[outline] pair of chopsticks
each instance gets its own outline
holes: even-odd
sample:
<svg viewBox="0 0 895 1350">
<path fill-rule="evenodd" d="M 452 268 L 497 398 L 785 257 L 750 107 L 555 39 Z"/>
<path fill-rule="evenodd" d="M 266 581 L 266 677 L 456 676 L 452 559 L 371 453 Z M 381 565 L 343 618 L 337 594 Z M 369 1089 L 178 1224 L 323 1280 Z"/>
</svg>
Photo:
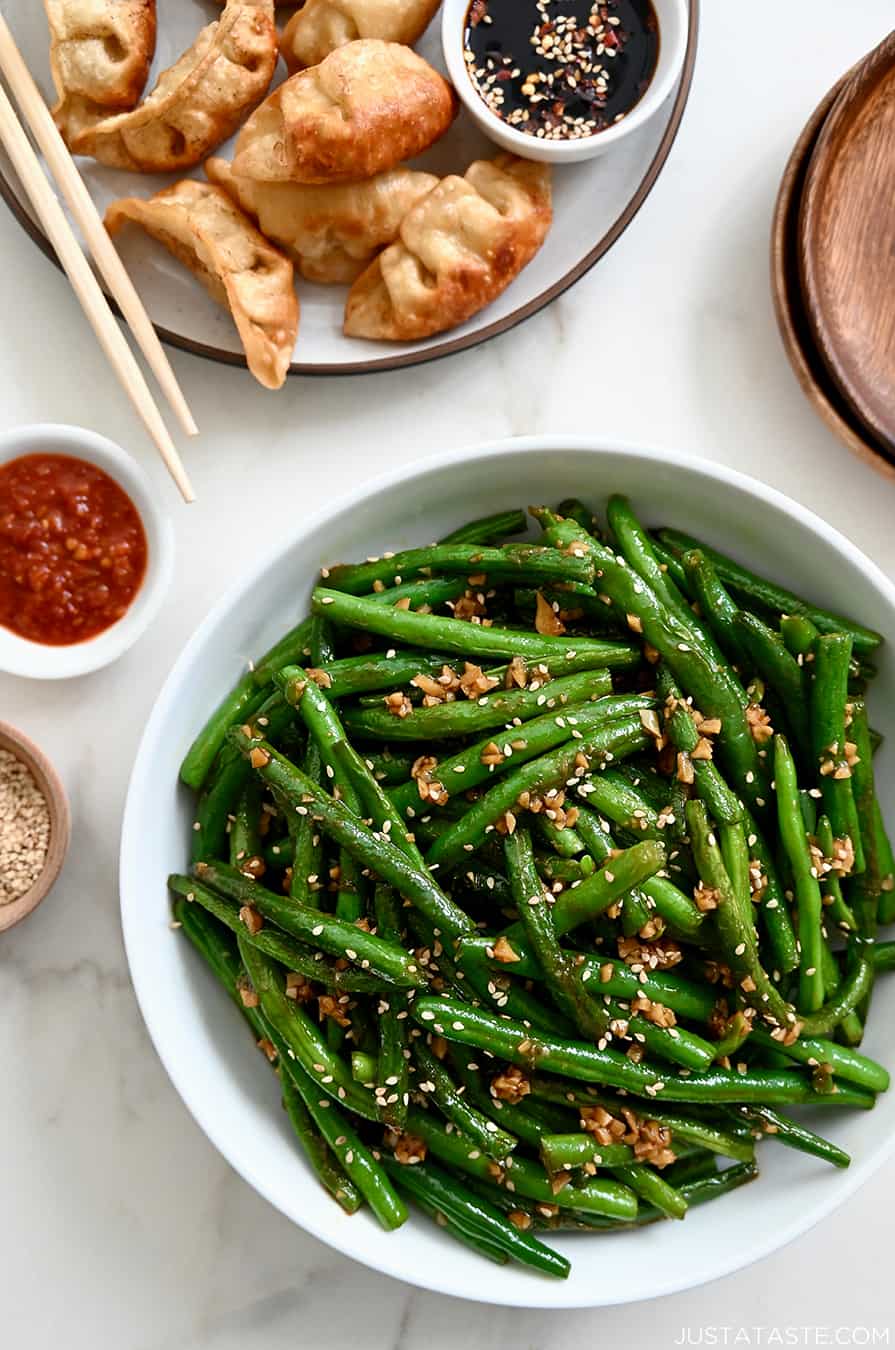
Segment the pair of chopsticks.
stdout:
<svg viewBox="0 0 895 1350">
<path fill-rule="evenodd" d="M 31 145 L 6 92 L 0 84 L 0 139 L 108 360 L 117 377 L 154 442 L 185 501 L 194 501 L 193 490 L 177 451 L 142 372 Z M 195 435 L 198 429 L 156 333 L 129 276 L 106 231 L 85 184 L 16 45 L 5 18 L 0 13 L 0 72 L 4 76 L 108 287 L 185 433 Z"/>
</svg>

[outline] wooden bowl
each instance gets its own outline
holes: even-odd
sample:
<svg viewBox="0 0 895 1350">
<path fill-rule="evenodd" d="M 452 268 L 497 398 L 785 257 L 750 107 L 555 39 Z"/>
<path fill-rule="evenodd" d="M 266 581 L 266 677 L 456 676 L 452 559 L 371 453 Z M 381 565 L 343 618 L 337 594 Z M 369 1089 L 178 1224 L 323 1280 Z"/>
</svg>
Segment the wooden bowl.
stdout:
<svg viewBox="0 0 895 1350">
<path fill-rule="evenodd" d="M 850 76 L 850 71 L 827 94 L 811 115 L 790 156 L 781 183 L 774 212 L 771 235 L 771 282 L 776 319 L 786 353 L 801 387 L 812 406 L 834 434 L 857 456 L 887 478 L 895 480 L 895 465 L 888 457 L 885 449 L 861 423 L 832 380 L 816 347 L 803 303 L 798 255 L 798 225 L 802 194 L 811 156 L 826 119 Z"/>
<path fill-rule="evenodd" d="M 808 164 L 799 213 L 798 237 L 803 301 L 816 346 L 836 386 L 878 443 L 895 455 L 895 213 L 891 207 L 895 196 L 895 32 L 852 70 L 821 128 Z"/>
<path fill-rule="evenodd" d="M 27 767 L 47 802 L 50 816 L 50 841 L 43 868 L 33 885 L 15 901 L 0 906 L 0 932 L 7 930 L 28 916 L 48 894 L 60 873 L 69 844 L 71 827 L 69 803 L 63 784 L 53 767 L 37 746 L 20 732 L 7 723 L 0 722 L 0 749 L 9 751 Z"/>
</svg>

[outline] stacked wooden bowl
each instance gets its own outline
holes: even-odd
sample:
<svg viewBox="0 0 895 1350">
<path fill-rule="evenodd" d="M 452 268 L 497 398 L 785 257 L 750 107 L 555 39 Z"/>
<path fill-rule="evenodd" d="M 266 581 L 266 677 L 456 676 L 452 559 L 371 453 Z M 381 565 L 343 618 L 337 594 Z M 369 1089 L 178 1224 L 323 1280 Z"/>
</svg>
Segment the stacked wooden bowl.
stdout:
<svg viewBox="0 0 895 1350">
<path fill-rule="evenodd" d="M 789 359 L 809 400 L 839 438 L 881 473 L 895 480 L 895 32 L 842 78 L 814 111 L 789 159 L 777 200 L 772 231 L 772 283 L 777 319 Z"/>
</svg>

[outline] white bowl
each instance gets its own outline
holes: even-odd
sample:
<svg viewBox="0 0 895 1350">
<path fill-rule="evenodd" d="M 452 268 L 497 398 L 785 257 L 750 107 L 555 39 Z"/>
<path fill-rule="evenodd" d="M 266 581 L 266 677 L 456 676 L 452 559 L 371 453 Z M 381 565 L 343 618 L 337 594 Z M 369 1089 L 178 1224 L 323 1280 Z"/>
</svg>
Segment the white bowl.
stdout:
<svg viewBox="0 0 895 1350">
<path fill-rule="evenodd" d="M 33 642 L 0 625 L 0 670 L 15 675 L 39 679 L 62 679 L 90 673 L 113 662 L 134 644 L 156 616 L 173 576 L 174 536 L 172 524 L 159 507 L 150 481 L 135 460 L 115 443 L 87 429 L 54 424 L 38 424 L 14 429 L 0 436 L 0 465 L 27 454 L 50 453 L 80 458 L 98 466 L 118 482 L 132 500 L 142 520 L 147 540 L 147 568 L 141 587 L 125 615 L 103 632 L 82 642 L 59 647 Z"/>
<path fill-rule="evenodd" d="M 594 135 L 576 140 L 546 141 L 516 130 L 490 110 L 478 93 L 470 77 L 464 57 L 464 31 L 470 0 L 443 0 L 441 24 L 443 53 L 450 78 L 462 103 L 481 131 L 502 148 L 523 158 L 556 164 L 569 164 L 597 157 L 633 133 L 658 111 L 677 85 L 683 68 L 688 38 L 688 0 L 652 0 L 659 22 L 660 40 L 658 61 L 650 84 L 639 101 L 621 121 Z M 521 4 L 530 0 L 515 0 Z"/>
<path fill-rule="evenodd" d="M 664 523 L 691 531 L 822 603 L 880 629 L 886 638 L 872 697 L 873 721 L 887 737 L 876 763 L 884 804 L 894 800 L 891 709 L 895 700 L 895 586 L 833 527 L 774 490 L 720 465 L 665 452 L 562 436 L 520 439 L 436 457 L 364 486 L 308 522 L 274 554 L 262 560 L 217 604 L 185 649 L 156 702 L 138 754 L 128 794 L 121 849 L 121 903 L 125 943 L 137 997 L 161 1060 L 196 1121 L 239 1173 L 284 1214 L 328 1244 L 371 1267 L 425 1288 L 489 1303 L 553 1308 L 612 1305 L 667 1294 L 722 1276 L 774 1251 L 824 1217 L 857 1189 L 895 1147 L 895 1091 L 882 1098 L 873 1113 L 815 1112 L 823 1129 L 855 1159 L 846 1173 L 770 1142 L 761 1147 L 762 1176 L 751 1185 L 692 1213 L 681 1223 L 665 1223 L 615 1235 L 564 1234 L 555 1242 L 573 1261 L 567 1282 L 552 1281 L 513 1265 L 499 1269 L 446 1238 L 436 1226 L 417 1216 L 395 1234 L 385 1235 L 366 1211 L 349 1218 L 324 1194 L 295 1147 L 269 1068 L 228 1002 L 181 935 L 170 930 L 165 875 L 186 865 L 191 817 L 190 795 L 176 785 L 180 759 L 211 707 L 243 672 L 246 655 L 259 652 L 298 619 L 320 565 L 428 542 L 473 515 L 577 495 L 600 510 L 611 491 L 626 491 L 650 524 Z M 895 978 L 883 976 L 875 993 L 866 1051 L 892 1066 Z"/>
</svg>

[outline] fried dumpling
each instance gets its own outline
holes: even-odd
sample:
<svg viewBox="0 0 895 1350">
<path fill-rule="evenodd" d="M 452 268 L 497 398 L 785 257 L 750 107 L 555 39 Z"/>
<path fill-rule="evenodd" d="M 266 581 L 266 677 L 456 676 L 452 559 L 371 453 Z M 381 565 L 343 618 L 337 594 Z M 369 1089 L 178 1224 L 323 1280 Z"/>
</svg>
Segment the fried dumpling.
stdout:
<svg viewBox="0 0 895 1350">
<path fill-rule="evenodd" d="M 295 345 L 299 316 L 291 261 L 272 246 L 220 188 L 193 180 L 184 180 L 148 199 L 128 198 L 111 203 L 104 222 L 113 236 L 129 221 L 139 225 L 160 242 L 200 280 L 214 299 L 232 314 L 244 348 L 249 370 L 262 385 L 274 390 L 284 383 Z"/>
<path fill-rule="evenodd" d="M 334 49 L 354 40 L 374 38 L 410 46 L 415 44 L 427 27 L 438 7 L 440 0 L 308 0 L 288 22 L 281 36 L 280 51 L 291 73 L 318 64 Z"/>
<path fill-rule="evenodd" d="M 464 177 L 445 177 L 402 221 L 398 240 L 379 254 L 351 288 L 346 305 L 344 331 L 347 336 L 398 341 L 424 338 L 461 324 L 496 298 L 529 262 L 543 242 L 552 220 L 549 166 L 501 154 L 493 160 L 473 162 Z"/>
<path fill-rule="evenodd" d="M 318 183 L 366 179 L 423 151 L 447 130 L 456 112 L 456 98 L 448 82 L 410 48 L 369 38 L 338 47 L 322 63 L 289 78 L 271 94 L 248 120 L 237 141 L 233 167 L 236 174 L 258 180 Z"/>
<path fill-rule="evenodd" d="M 191 48 L 161 76 L 146 100 L 131 112 L 110 118 L 70 136 L 70 148 L 77 153 L 87 154 L 112 167 L 145 172 L 167 172 L 194 166 L 230 135 L 267 92 L 278 58 L 272 0 L 229 0 L 219 20 L 204 27 Z"/>
<path fill-rule="evenodd" d="M 435 176 L 401 167 L 390 169 L 369 180 L 346 184 L 316 185 L 281 183 L 261 183 L 234 175 L 230 163 L 221 159 L 208 159 L 204 169 L 211 182 L 224 189 L 237 205 L 256 221 L 263 234 L 294 258 L 303 277 L 312 282 L 352 284 L 379 250 L 396 239 L 403 216 L 439 182 Z"/>
<path fill-rule="evenodd" d="M 156 34 L 156 0 L 44 0 L 50 33 L 50 66 L 59 101 L 52 111 L 63 135 L 68 135 L 70 127 L 82 127 L 120 111 L 132 109 L 138 102 L 147 79 L 155 48 Z"/>
</svg>

